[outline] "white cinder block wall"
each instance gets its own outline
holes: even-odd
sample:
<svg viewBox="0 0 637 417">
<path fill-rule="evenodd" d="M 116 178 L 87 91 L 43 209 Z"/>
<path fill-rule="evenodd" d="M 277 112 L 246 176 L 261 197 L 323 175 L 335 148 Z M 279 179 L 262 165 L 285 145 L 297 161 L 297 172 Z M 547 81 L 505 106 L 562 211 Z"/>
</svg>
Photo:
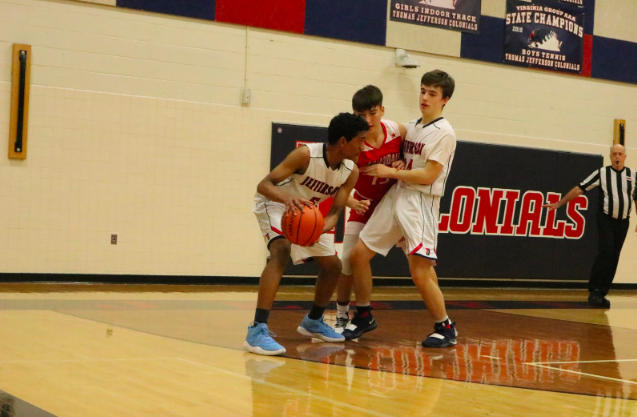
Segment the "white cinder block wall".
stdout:
<svg viewBox="0 0 637 417">
<path fill-rule="evenodd" d="M 631 126 L 637 126 L 637 86 L 418 53 L 411 54 L 423 64 L 417 71 L 394 68 L 394 49 L 114 8 L 111 1 L 93 1 L 101 4 L 38 0 L 0 0 L 0 148 L 7 149 L 12 43 L 25 43 L 33 46 L 31 102 L 28 159 L 22 162 L 0 158 L 0 272 L 44 272 L 55 273 L 259 276 L 267 254 L 251 210 L 256 184 L 269 170 L 271 121 L 325 126 L 335 113 L 350 110 L 350 96 L 364 84 L 376 84 L 385 92 L 386 117 L 404 122 L 417 116 L 418 82 L 423 71 L 438 68 L 448 71 L 457 80 L 457 90 L 445 113 L 463 140 L 608 154 L 614 118 L 627 119 L 629 145 L 637 139 Z M 636 282 L 634 222 L 625 247 L 616 282 Z M 243 108 L 238 101 L 244 85 L 252 90 L 252 105 Z M 637 169 L 637 146 L 629 146 L 629 163 Z M 110 234 L 118 233 L 119 245 L 110 245 Z"/>
</svg>

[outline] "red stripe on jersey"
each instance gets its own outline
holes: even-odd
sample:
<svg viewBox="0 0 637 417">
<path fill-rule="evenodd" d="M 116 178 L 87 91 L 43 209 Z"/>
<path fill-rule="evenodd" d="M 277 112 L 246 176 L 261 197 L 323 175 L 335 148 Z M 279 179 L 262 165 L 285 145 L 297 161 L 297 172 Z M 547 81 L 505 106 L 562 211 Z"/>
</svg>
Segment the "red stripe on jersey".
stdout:
<svg viewBox="0 0 637 417">
<path fill-rule="evenodd" d="M 409 253 L 409 255 L 413 255 L 414 254 L 421 248 L 422 248 L 423 244 L 421 242 L 414 250 Z"/>
<path fill-rule="evenodd" d="M 283 232 L 275 228 L 276 227 L 271 226 L 271 229 L 275 232 L 281 235 L 283 235 Z"/>
</svg>

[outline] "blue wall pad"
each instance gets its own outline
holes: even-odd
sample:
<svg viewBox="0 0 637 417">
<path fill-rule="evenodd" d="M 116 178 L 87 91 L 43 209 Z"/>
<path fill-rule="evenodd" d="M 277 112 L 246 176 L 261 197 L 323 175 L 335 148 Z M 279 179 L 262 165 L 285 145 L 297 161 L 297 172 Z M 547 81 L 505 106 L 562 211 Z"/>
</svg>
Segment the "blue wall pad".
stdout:
<svg viewBox="0 0 637 417">
<path fill-rule="evenodd" d="M 120 7 L 135 9 L 180 16 L 211 20 L 215 20 L 215 0 L 117 0 L 117 6 Z"/>
<path fill-rule="evenodd" d="M 493 17 L 483 15 L 481 18 L 479 34 L 475 34 L 463 32 L 461 38 L 461 44 L 460 57 L 465 58 L 497 63 L 502 63 L 504 56 L 504 45 L 505 19 Z"/>
<path fill-rule="evenodd" d="M 584 0 L 584 11 L 585 15 L 584 24 L 584 34 L 593 34 L 594 28 L 594 22 L 595 0 Z"/>
<path fill-rule="evenodd" d="M 597 36 L 593 36 L 593 42 L 592 77 L 616 81 L 631 83 L 637 83 L 637 44 L 636 43 Z"/>
<path fill-rule="evenodd" d="M 379 45 L 385 45 L 387 21 L 387 0 L 306 0 L 305 34 Z"/>
</svg>

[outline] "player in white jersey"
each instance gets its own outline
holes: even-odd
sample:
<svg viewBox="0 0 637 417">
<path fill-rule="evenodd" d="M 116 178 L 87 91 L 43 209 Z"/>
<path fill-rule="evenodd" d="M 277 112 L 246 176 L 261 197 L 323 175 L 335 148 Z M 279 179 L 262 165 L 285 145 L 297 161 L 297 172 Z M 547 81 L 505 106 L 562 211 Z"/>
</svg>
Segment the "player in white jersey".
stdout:
<svg viewBox="0 0 637 417">
<path fill-rule="evenodd" d="M 355 283 L 356 300 L 369 305 L 371 296 L 372 278 L 369 261 L 377 252 L 385 256 L 398 239 L 404 237 L 404 249 L 408 259 L 412 278 L 435 322 L 434 331 L 421 343 L 425 347 L 448 347 L 456 344 L 457 331 L 447 315 L 443 297 L 434 268 L 437 261 L 437 240 L 440 198 L 443 194 L 445 185 L 451 166 L 456 146 L 456 136 L 451 126 L 442 116 L 443 108 L 453 94 L 455 84 L 453 78 L 443 71 L 435 70 L 424 74 L 421 80 L 420 101 L 421 118 L 408 124 L 406 137 L 403 143 L 403 150 L 406 166 L 404 171 L 378 164 L 362 168 L 361 173 L 381 178 L 397 179 L 398 183 L 387 193 L 369 220 L 350 256 Z M 342 334 L 348 339 L 357 338 L 376 327 L 376 322 L 370 312 L 358 312 Z"/>
<path fill-rule="evenodd" d="M 333 237 L 324 234 L 335 227 L 340 213 L 345 205 L 358 178 L 358 169 L 353 161 L 363 149 L 368 125 L 361 117 L 347 113 L 341 113 L 331 120 L 328 130 L 328 143 L 307 144 L 294 150 L 258 184 L 254 211 L 271 255 L 260 278 L 258 298 L 254 321 L 250 324 L 244 346 L 249 352 L 266 355 L 277 355 L 285 353 L 285 348 L 272 339 L 267 323 L 283 272 L 288 264 L 291 254 L 295 261 L 311 257 L 316 261 L 321 270 L 316 283 L 314 303 L 309 314 L 305 316 L 297 331 L 306 336 L 318 338 L 328 342 L 343 341 L 344 337 L 323 322 L 323 313 L 334 291 L 341 269 L 341 263 L 334 248 Z M 318 242 L 310 247 L 300 247 L 285 239 L 281 231 L 281 218 L 286 211 L 302 209 L 304 205 L 317 204 L 333 195 L 334 200 L 325 221 L 323 233 Z"/>
</svg>

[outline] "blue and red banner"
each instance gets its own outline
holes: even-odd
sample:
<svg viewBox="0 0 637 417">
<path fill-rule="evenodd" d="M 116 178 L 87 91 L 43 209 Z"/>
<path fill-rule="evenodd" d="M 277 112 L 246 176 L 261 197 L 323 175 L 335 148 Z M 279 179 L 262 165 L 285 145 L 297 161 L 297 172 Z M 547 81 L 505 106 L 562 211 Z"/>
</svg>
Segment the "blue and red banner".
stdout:
<svg viewBox="0 0 637 417">
<path fill-rule="evenodd" d="M 479 33 L 480 18 L 481 10 L 481 0 L 391 0 L 390 19 L 396 21 L 420 25 L 432 26 L 447 29 L 473 33 Z"/>
<path fill-rule="evenodd" d="M 570 7 L 560 2 L 548 0 L 507 0 L 507 10 L 505 22 L 505 33 L 504 62 L 513 65 L 580 74 L 582 70 L 584 35 L 584 15 L 583 8 Z"/>
</svg>

